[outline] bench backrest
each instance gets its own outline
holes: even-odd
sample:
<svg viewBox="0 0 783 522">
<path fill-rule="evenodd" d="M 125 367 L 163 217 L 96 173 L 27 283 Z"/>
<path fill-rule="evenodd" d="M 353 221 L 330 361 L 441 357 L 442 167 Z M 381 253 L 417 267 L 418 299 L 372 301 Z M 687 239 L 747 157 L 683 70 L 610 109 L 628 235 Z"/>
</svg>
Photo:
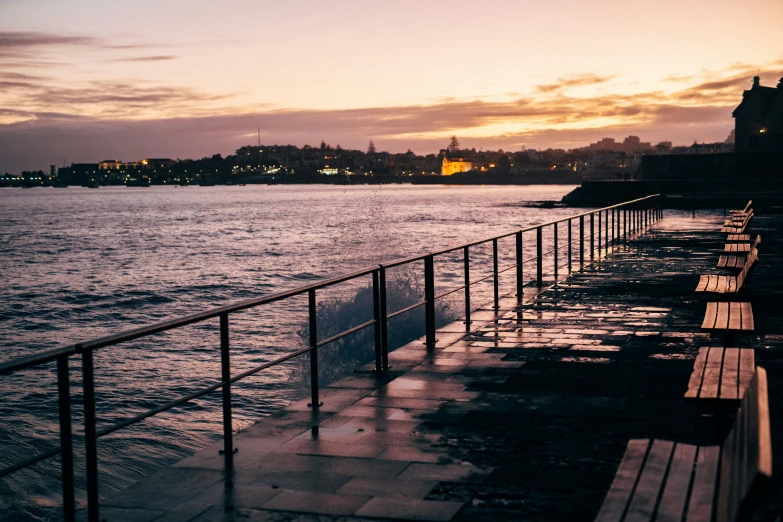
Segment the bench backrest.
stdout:
<svg viewBox="0 0 783 522">
<path fill-rule="evenodd" d="M 746 257 L 745 263 L 742 270 L 737 277 L 737 291 L 742 287 L 747 276 L 753 265 L 758 259 L 758 248 L 757 248 L 760 243 L 760 235 L 757 235 L 756 239 Z"/>
<path fill-rule="evenodd" d="M 733 522 L 749 520 L 753 505 L 757 500 L 765 481 L 772 477 L 771 437 L 768 398 L 767 375 L 764 368 L 758 367 L 752 380 L 745 393 L 732 430 L 722 445 L 721 468 L 717 502 L 716 522 Z"/>
<path fill-rule="evenodd" d="M 749 200 L 745 207 L 744 206 L 743 212 L 747 212 L 751 206 L 752 204 L 752 200 Z"/>
<path fill-rule="evenodd" d="M 747 226 L 752 218 L 754 214 L 755 213 L 751 210 L 745 217 L 742 223 L 738 229 L 739 234 L 740 233 L 744 232 Z"/>
</svg>

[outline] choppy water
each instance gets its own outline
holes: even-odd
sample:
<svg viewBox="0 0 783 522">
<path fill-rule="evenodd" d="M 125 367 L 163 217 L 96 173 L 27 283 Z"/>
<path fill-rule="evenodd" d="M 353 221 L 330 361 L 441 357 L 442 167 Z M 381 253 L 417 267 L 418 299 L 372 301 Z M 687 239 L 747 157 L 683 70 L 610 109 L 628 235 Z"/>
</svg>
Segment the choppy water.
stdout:
<svg viewBox="0 0 783 522">
<path fill-rule="evenodd" d="M 0 361 L 281 290 L 381 262 L 456 245 L 575 213 L 572 209 L 537 209 L 521 206 L 528 201 L 560 198 L 573 187 L 553 186 L 488 187 L 410 186 L 249 186 L 241 187 L 180 187 L 69 189 L 0 189 Z M 148 409 L 219 380 L 220 368 L 217 320 L 98 351 L 95 355 L 99 428 Z M 222 430 L 219 394 L 211 395 L 100 439 L 101 494 L 109 494 L 217 439 Z M 0 378 L 0 468 L 57 444 L 56 383 L 53 364 Z M 232 371 L 240 371 L 301 347 L 307 308 L 306 296 L 231 316 Z M 0 520 L 51 520 L 59 518 L 59 461 L 55 459 L 0 480 Z M 301 394 L 294 363 L 275 367 L 235 387 L 235 428 L 242 428 Z M 461 254 L 436 261 L 438 292 L 462 282 Z M 75 358 L 71 369 L 77 449 L 81 450 L 80 366 Z M 490 273 L 490 245 L 471 251 L 473 280 Z M 389 277 L 420 291 L 421 264 L 390 272 Z M 319 305 L 351 296 L 368 281 L 338 286 L 319 295 Z M 513 263 L 513 239 L 500 242 L 501 269 Z M 76 460 L 78 499 L 84 501 L 81 451 Z M 491 283 L 472 290 L 476 303 L 490 299 Z M 500 279 L 505 291 L 513 290 L 513 270 Z M 461 293 L 452 295 L 452 310 L 461 310 Z M 525 238 L 526 258 L 531 254 L 533 235 Z M 355 317 L 354 325 L 370 319 L 369 309 L 366 317 Z"/>
</svg>

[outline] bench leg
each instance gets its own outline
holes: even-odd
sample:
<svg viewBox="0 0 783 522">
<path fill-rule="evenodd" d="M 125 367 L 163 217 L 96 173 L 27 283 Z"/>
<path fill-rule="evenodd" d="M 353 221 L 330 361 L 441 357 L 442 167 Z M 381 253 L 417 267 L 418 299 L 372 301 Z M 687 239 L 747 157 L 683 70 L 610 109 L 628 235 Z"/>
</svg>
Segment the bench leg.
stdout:
<svg viewBox="0 0 783 522">
<path fill-rule="evenodd" d="M 713 421 L 713 435 L 715 444 L 721 445 L 729 433 L 732 427 L 732 421 L 731 417 L 735 408 L 733 401 L 723 400 L 716 400 Z"/>
</svg>

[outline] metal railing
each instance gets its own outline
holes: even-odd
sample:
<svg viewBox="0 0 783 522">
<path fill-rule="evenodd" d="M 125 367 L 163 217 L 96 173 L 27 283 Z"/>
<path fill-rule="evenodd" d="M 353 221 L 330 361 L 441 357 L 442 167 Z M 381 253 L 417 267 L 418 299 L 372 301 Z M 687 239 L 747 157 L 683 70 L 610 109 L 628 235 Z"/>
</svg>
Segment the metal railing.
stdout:
<svg viewBox="0 0 783 522">
<path fill-rule="evenodd" d="M 544 257 L 553 255 L 553 275 L 556 282 L 563 267 L 570 273 L 576 261 L 582 268 L 586 262 L 607 253 L 610 247 L 626 240 L 664 216 L 657 194 L 458 246 L 386 263 L 290 290 L 243 301 L 198 313 L 1 363 L 0 376 L 56 361 L 57 371 L 60 445 L 0 470 L 0 478 L 60 454 L 64 519 L 69 522 L 75 519 L 74 455 L 69 366 L 69 358 L 81 355 L 84 420 L 85 460 L 88 521 L 99 521 L 98 461 L 97 441 L 101 437 L 222 388 L 224 466 L 227 472 L 233 470 L 232 406 L 231 385 L 240 380 L 299 356 L 309 353 L 311 407 L 316 409 L 323 404 L 319 401 L 318 348 L 368 327 L 374 328 L 375 369 L 379 374 L 389 369 L 388 320 L 423 306 L 425 310 L 425 346 L 430 353 L 435 348 L 435 301 L 464 289 L 466 331 L 470 331 L 471 315 L 471 287 L 491 278 L 493 282 L 493 309 L 499 311 L 500 304 L 499 274 L 516 269 L 516 303 L 522 303 L 525 264 L 535 262 L 535 284 L 542 287 L 544 281 Z M 221 381 L 99 430 L 96 420 L 93 354 L 96 350 L 219 317 L 221 365 Z M 230 361 L 229 315 L 241 311 L 304 294 L 308 294 L 309 342 L 307 347 L 232 376 Z M 371 276 L 373 292 L 373 319 L 325 339 L 318 341 L 316 291 L 365 276 Z M 424 300 L 392 312 L 387 309 L 386 270 L 420 261 L 424 262 Z M 462 250 L 465 284 L 435 296 L 434 258 Z M 492 274 L 475 280 L 470 279 L 470 248 L 490 243 L 492 247 Z M 499 268 L 498 240 L 515 237 L 514 264 Z M 523 233 L 535 233 L 536 256 L 523 259 Z M 552 248 L 544 252 L 543 230 L 553 228 Z M 559 228 L 567 223 L 567 241 L 564 246 L 559 239 Z M 573 227 L 578 222 L 579 237 L 573 240 Z M 585 235 L 585 221 L 589 221 L 589 235 Z M 567 263 L 560 265 L 562 257 L 567 257 Z M 573 252 L 578 244 L 578 258 Z M 565 245 L 567 256 L 561 253 Z"/>
</svg>

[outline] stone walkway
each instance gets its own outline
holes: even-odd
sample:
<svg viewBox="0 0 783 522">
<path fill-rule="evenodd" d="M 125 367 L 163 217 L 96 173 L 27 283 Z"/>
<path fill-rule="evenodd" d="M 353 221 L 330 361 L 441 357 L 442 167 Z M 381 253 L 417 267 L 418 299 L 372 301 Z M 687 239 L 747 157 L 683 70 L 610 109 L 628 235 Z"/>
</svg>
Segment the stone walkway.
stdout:
<svg viewBox="0 0 783 522">
<path fill-rule="evenodd" d="M 466 337 L 459 322 L 439 331 L 436 353 L 428 357 L 418 341 L 389 354 L 393 372 L 381 380 L 363 370 L 322 390 L 323 407 L 314 415 L 303 400 L 235 435 L 235 489 L 226 490 L 218 443 L 102 502 L 101 518 L 110 521 L 297 521 L 378 520 L 592 520 L 609 486 L 629 438 L 652 437 L 699 444 L 712 443 L 712 418 L 683 398 L 695 355 L 701 346 L 719 346 L 723 339 L 699 332 L 707 298 L 694 294 L 699 274 L 713 271 L 725 235 L 718 232 L 721 218 L 666 218 L 649 232 L 617 250 L 606 258 L 541 293 L 530 287 L 529 302 L 517 309 L 513 298 L 504 298 L 499 321 L 489 309 L 474 314 L 474 322 L 487 322 Z M 744 295 L 754 306 L 756 333 L 735 336 L 735 346 L 757 347 L 757 362 L 769 372 L 774 455 L 783 458 L 783 327 L 783 310 L 778 304 L 783 296 L 783 270 L 777 262 L 783 250 L 776 236 L 783 228 L 783 216 L 756 217 L 749 232 L 762 234 L 760 262 Z M 778 520 L 783 508 L 783 481 L 775 479 L 757 514 L 757 520 Z"/>
</svg>

